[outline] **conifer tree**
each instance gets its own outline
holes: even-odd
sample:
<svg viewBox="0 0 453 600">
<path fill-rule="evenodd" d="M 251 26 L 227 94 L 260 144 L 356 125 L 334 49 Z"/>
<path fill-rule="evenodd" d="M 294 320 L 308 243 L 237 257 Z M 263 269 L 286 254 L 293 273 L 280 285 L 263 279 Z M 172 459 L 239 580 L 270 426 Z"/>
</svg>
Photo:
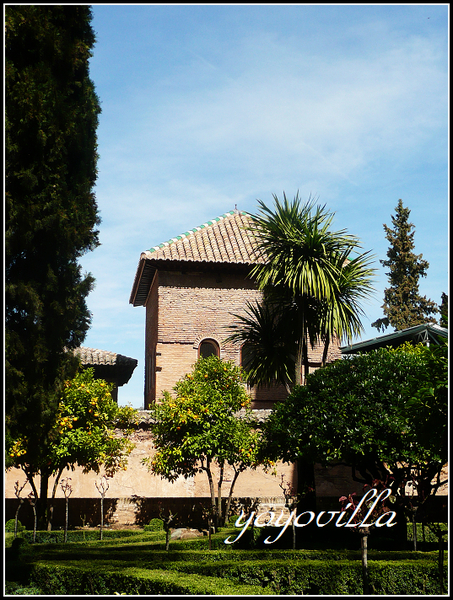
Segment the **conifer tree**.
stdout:
<svg viewBox="0 0 453 600">
<path fill-rule="evenodd" d="M 387 252 L 387 260 L 380 261 L 383 266 L 389 268 L 387 274 L 390 285 L 384 292 L 384 302 L 382 306 L 385 317 L 373 322 L 372 326 L 383 330 L 390 325 L 397 331 L 421 324 L 436 321 L 430 316 L 438 312 L 437 305 L 425 296 L 419 295 L 419 277 L 426 277 L 429 262 L 422 259 L 422 254 L 414 254 L 414 225 L 409 222 L 410 209 L 404 207 L 401 198 L 396 208 L 396 215 L 392 216 L 393 230 L 385 224 L 383 226 L 390 246 Z"/>
<path fill-rule="evenodd" d="M 100 108 L 89 73 L 88 63 L 95 39 L 91 24 L 91 8 L 86 5 L 31 5 L 17 4 L 5 6 L 5 217 L 5 279 L 6 437 L 12 439 L 25 436 L 36 455 L 45 453 L 63 382 L 73 376 L 77 365 L 71 352 L 65 351 L 81 345 L 89 327 L 91 317 L 85 301 L 94 281 L 91 275 L 82 273 L 78 260 L 83 254 L 99 245 L 97 227 L 100 221 L 93 189 L 96 177 L 97 150 L 96 133 Z M 40 509 L 41 515 L 47 494 L 47 474 L 42 471 Z"/>
<path fill-rule="evenodd" d="M 444 292 L 442 292 L 441 297 L 441 304 L 439 308 L 440 316 L 439 321 L 439 325 L 445 328 L 448 328 L 448 295 Z"/>
</svg>

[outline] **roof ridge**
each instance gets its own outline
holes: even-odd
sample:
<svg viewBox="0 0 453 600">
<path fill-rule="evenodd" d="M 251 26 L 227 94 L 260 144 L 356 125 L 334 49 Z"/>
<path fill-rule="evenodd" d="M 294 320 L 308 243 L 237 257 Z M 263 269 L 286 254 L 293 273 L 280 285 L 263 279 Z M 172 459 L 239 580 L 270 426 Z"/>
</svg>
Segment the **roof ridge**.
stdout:
<svg viewBox="0 0 453 600">
<path fill-rule="evenodd" d="M 245 216 L 251 216 L 246 211 L 242 211 L 234 209 L 215 218 L 201 225 L 168 240 L 149 249 L 148 252 L 152 253 L 166 247 L 170 246 L 171 244 L 188 237 L 205 228 L 213 225 L 216 223 L 220 222 L 224 219 L 235 214 L 239 214 Z"/>
</svg>

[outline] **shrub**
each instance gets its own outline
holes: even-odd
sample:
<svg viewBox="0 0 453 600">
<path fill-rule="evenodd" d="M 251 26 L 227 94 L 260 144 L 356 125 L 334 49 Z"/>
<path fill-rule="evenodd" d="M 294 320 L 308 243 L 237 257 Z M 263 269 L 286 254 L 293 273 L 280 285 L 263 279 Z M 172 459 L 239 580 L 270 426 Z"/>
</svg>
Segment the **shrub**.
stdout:
<svg viewBox="0 0 453 600">
<path fill-rule="evenodd" d="M 154 518 L 150 520 L 149 524 L 144 526 L 143 529 L 144 531 L 149 532 L 163 531 L 164 529 L 164 524 L 162 520 L 158 518 Z"/>
<path fill-rule="evenodd" d="M 18 583 L 14 582 L 5 582 L 5 595 L 42 595 L 42 591 L 35 586 L 24 586 Z"/>
<path fill-rule="evenodd" d="M 6 522 L 5 527 L 5 532 L 14 532 L 15 530 L 15 519 L 10 519 Z M 23 531 L 27 528 L 23 525 L 22 525 L 20 521 L 18 521 L 17 526 L 17 530 L 18 532 Z"/>
<path fill-rule="evenodd" d="M 235 583 L 228 580 L 163 570 L 133 569 L 126 573 L 105 571 L 97 573 L 90 569 L 83 569 L 76 567 L 66 567 L 42 563 L 33 565 L 32 581 L 37 585 L 48 595 L 111 595 L 116 594 L 141 595 L 254 595 L 272 593 L 268 589 L 258 586 Z"/>
<path fill-rule="evenodd" d="M 99 541 L 100 533 L 98 529 L 92 529 L 88 530 L 69 530 L 67 533 L 67 542 Z M 36 533 L 36 537 L 35 542 L 40 544 L 59 543 L 63 543 L 64 539 L 64 530 L 51 530 L 53 531 L 38 530 Z M 103 538 L 111 539 L 114 538 L 131 538 L 137 535 L 137 532 L 133 530 L 103 530 Z M 25 542 L 32 543 L 33 539 L 33 531 L 24 531 L 21 535 Z"/>
<path fill-rule="evenodd" d="M 162 538 L 163 532 L 109 531 L 109 539 L 88 541 L 78 544 L 24 545 L 24 551 L 17 557 L 7 556 L 6 579 L 22 586 L 42 590 L 42 595 L 272 595 L 361 595 L 363 591 L 360 550 L 326 549 L 281 550 L 258 547 L 245 550 L 222 543 L 230 531 L 212 535 L 212 542 L 218 549 L 207 551 L 208 540 L 204 538 L 175 541 L 170 551 L 166 551 Z M 442 593 L 437 556 L 437 552 L 421 552 L 389 550 L 381 551 L 369 550 L 368 563 L 370 593 L 382 595 L 436 595 Z M 443 566 L 443 581 L 447 582 L 447 566 Z M 37 532 L 44 534 L 63 534 L 63 532 Z M 132 534 L 127 537 L 118 537 L 125 533 Z"/>
</svg>

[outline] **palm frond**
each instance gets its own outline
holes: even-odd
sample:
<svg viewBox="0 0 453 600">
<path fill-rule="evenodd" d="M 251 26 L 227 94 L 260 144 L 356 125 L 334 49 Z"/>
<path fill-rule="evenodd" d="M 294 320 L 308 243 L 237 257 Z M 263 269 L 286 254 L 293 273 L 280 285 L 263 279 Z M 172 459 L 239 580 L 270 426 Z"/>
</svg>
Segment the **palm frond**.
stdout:
<svg viewBox="0 0 453 600">
<path fill-rule="evenodd" d="M 238 322 L 228 327 L 232 332 L 225 341 L 241 345 L 243 350 L 243 366 L 249 385 L 271 385 L 279 382 L 286 386 L 292 385 L 294 378 L 294 369 L 297 345 L 297 312 L 293 306 L 286 303 L 265 302 L 255 304 L 247 303 L 246 313 L 242 315 L 234 315 Z"/>
</svg>

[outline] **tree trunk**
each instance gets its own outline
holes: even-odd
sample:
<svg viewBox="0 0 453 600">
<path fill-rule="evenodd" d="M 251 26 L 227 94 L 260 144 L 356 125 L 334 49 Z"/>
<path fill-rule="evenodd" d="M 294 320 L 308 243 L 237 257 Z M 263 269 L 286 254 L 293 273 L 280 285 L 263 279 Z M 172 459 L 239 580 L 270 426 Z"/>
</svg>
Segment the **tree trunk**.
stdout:
<svg viewBox="0 0 453 600">
<path fill-rule="evenodd" d="M 439 570 L 440 592 L 442 594 L 444 594 L 443 567 L 444 565 L 444 545 L 442 532 L 439 532 L 438 536 L 439 546 L 438 566 Z"/>
<path fill-rule="evenodd" d="M 39 501 L 37 503 L 37 513 L 39 529 L 45 530 L 47 527 L 49 519 L 48 508 L 48 492 L 49 474 L 46 472 L 41 472 Z"/>
<path fill-rule="evenodd" d="M 308 349 L 308 342 L 306 333 L 304 333 L 303 344 L 303 360 L 304 368 L 303 385 L 305 385 L 307 377 L 309 374 L 309 370 Z"/>
<path fill-rule="evenodd" d="M 297 351 L 295 366 L 295 376 L 294 381 L 296 387 L 302 385 L 302 377 L 303 355 L 303 343 L 300 339 L 299 345 Z"/>
<path fill-rule="evenodd" d="M 416 514 L 416 510 L 415 508 L 412 512 L 412 526 L 413 546 L 413 550 L 417 552 L 417 531 Z"/>
<path fill-rule="evenodd" d="M 101 498 L 100 513 L 100 540 L 104 539 L 103 538 L 103 530 L 104 514 L 103 505 L 104 497 L 102 494 Z"/>
<path fill-rule="evenodd" d="M 361 547 L 362 567 L 363 589 L 363 594 L 368 596 L 369 592 L 368 567 L 367 564 L 367 541 L 369 533 L 369 529 L 366 527 L 360 532 L 361 538 Z"/>
<path fill-rule="evenodd" d="M 222 507 L 222 488 L 224 473 L 224 463 L 220 463 L 220 471 L 219 478 L 217 484 L 217 516 L 218 514 L 217 526 L 221 527 L 224 523 Z"/>
<path fill-rule="evenodd" d="M 68 523 L 68 514 L 69 516 L 68 505 L 69 499 L 67 496 L 65 499 L 65 519 L 64 538 L 64 543 L 68 542 L 67 541 Z"/>
<path fill-rule="evenodd" d="M 28 481 L 32 489 L 35 498 L 38 498 L 39 496 L 34 482 L 33 477 L 29 472 L 25 471 L 24 471 L 26 475 Z"/>
<path fill-rule="evenodd" d="M 63 471 L 63 469 L 59 469 L 53 485 L 52 493 L 48 508 L 47 530 L 50 531 L 52 530 L 52 523 L 54 507 L 54 501 L 56 494 L 58 484 Z"/>
<path fill-rule="evenodd" d="M 225 509 L 225 524 L 229 514 L 231 503 L 234 487 L 240 472 L 235 470 L 235 474 L 231 483 L 228 497 Z"/>
<path fill-rule="evenodd" d="M 308 362 L 307 339 L 307 331 L 305 317 L 305 312 L 304 299 L 299 297 L 296 302 L 298 312 L 301 317 L 300 326 L 300 338 L 298 344 L 295 368 L 295 385 L 304 385 L 306 377 L 308 373 Z M 302 367 L 304 367 L 304 373 L 302 376 Z"/>
<path fill-rule="evenodd" d="M 214 483 L 210 466 L 210 460 L 207 458 L 205 470 L 208 478 L 211 498 L 211 510 L 213 514 L 214 522 L 214 527 L 217 528 L 217 521 L 216 514 L 217 510 L 216 503 Z"/>
<path fill-rule="evenodd" d="M 304 511 L 307 510 L 316 511 L 316 492 L 315 485 L 314 464 L 312 461 L 304 459 L 301 457 L 297 459 L 296 467 L 297 465 L 297 492 L 299 496 L 299 508 Z"/>
<path fill-rule="evenodd" d="M 18 537 L 17 536 L 18 522 L 18 517 L 20 509 L 25 499 L 19 498 L 19 504 L 15 514 L 15 521 L 14 534 L 14 538 Z"/>
<path fill-rule="evenodd" d="M 33 515 L 34 515 L 33 528 L 33 543 L 36 543 L 37 523 L 38 519 L 36 507 L 37 501 L 38 503 L 37 498 L 32 505 Z"/>
<path fill-rule="evenodd" d="M 323 353 L 322 360 L 322 366 L 325 366 L 327 362 L 328 351 L 330 344 L 330 338 L 328 335 L 324 343 Z"/>
</svg>

